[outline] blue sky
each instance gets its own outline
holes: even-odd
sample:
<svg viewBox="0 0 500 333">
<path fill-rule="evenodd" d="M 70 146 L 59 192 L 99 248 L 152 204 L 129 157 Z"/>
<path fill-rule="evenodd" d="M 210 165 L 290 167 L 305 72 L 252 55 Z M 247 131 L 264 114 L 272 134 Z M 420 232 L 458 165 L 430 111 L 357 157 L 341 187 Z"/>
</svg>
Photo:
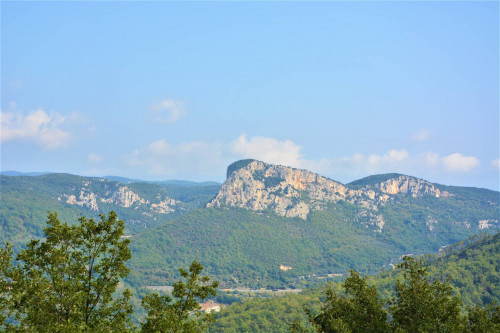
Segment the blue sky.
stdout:
<svg viewBox="0 0 500 333">
<path fill-rule="evenodd" d="M 227 164 L 242 158 L 252 158 L 311 170 L 341 182 L 347 182 L 376 173 L 400 172 L 444 184 L 499 189 L 499 2 L 113 2 L 19 2 L 1 1 L 1 170 L 65 172 L 91 176 L 114 175 L 152 180 L 177 179 L 224 181 Z"/>
</svg>

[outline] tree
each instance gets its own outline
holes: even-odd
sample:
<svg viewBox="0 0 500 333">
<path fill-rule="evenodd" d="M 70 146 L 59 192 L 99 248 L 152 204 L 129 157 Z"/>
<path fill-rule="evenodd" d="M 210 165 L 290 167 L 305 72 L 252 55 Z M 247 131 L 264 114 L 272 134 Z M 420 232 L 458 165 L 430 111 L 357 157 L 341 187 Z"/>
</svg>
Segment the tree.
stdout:
<svg viewBox="0 0 500 333">
<path fill-rule="evenodd" d="M 361 278 L 359 274 L 353 271 L 343 284 L 345 294 L 338 294 L 331 286 L 326 293 L 326 298 L 322 305 L 320 313 L 312 315 L 310 309 L 305 309 L 315 332 L 396 332 L 400 333 L 409 332 L 449 332 L 478 333 L 495 332 L 500 330 L 500 307 L 493 303 L 484 308 L 477 306 L 463 311 L 463 303 L 458 297 L 453 295 L 451 286 L 448 281 L 444 282 L 437 279 L 430 283 L 427 278 L 427 269 L 423 265 L 422 261 L 406 256 L 396 269 L 401 270 L 404 280 L 396 282 L 396 293 L 394 298 L 388 302 L 380 299 L 374 286 L 368 286 L 365 278 Z M 311 332 L 296 321 L 290 327 L 291 332 L 298 333 Z M 386 303 L 390 305 L 387 309 Z"/>
<path fill-rule="evenodd" d="M 13 285 L 12 280 L 12 245 L 8 242 L 5 247 L 6 248 L 0 249 L 0 329 L 5 330 L 11 326 L 5 322 L 9 318 L 13 315 L 13 306 L 12 289 Z"/>
<path fill-rule="evenodd" d="M 396 286 L 396 296 L 391 305 L 390 309 L 393 319 L 393 325 L 401 329 L 406 332 L 460 332 L 464 330 L 466 318 L 461 313 L 462 302 L 458 297 L 452 295 L 452 289 L 449 283 L 442 282 L 437 279 L 431 283 L 426 279 L 427 273 L 427 268 L 423 267 L 422 261 L 406 256 L 397 268 L 402 270 L 405 282 L 397 281 Z"/>
<path fill-rule="evenodd" d="M 472 333 L 495 332 L 500 332 L 500 306 L 493 303 L 488 305 L 484 308 L 480 306 L 470 307 L 468 309 L 468 323 L 467 321 L 468 332 Z"/>
<path fill-rule="evenodd" d="M 141 328 L 141 332 L 202 332 L 214 321 L 213 314 L 207 314 L 202 312 L 199 302 L 216 295 L 216 289 L 219 283 L 215 281 L 210 282 L 210 278 L 207 276 L 199 277 L 203 267 L 200 263 L 194 261 L 191 265 L 188 272 L 183 269 L 178 269 L 182 277 L 187 282 L 179 281 L 174 284 L 172 296 L 161 296 L 157 294 L 148 294 L 142 301 L 142 305 L 147 311 L 147 317 Z"/>
<path fill-rule="evenodd" d="M 326 298 L 318 315 L 313 316 L 309 310 L 305 310 L 309 314 L 310 321 L 317 331 L 322 332 L 388 332 L 389 328 L 387 321 L 387 312 L 383 307 L 385 302 L 380 300 L 375 287 L 367 285 L 366 278 L 362 278 L 360 274 L 351 270 L 350 275 L 343 284 L 345 290 L 345 294 L 340 296 L 330 287 L 326 293 Z M 297 332 L 305 331 L 295 322 L 292 327 L 292 331 Z"/>
<path fill-rule="evenodd" d="M 60 222 L 56 213 L 48 213 L 48 225 L 45 229 L 46 240 L 32 240 L 17 257 L 19 264 L 14 267 L 7 267 L 5 271 L 10 285 L 8 291 L 12 308 L 20 330 L 55 332 L 94 332 L 127 331 L 131 329 L 130 317 L 132 307 L 129 301 L 131 294 L 127 288 L 119 298 L 115 294 L 120 280 L 130 272 L 124 263 L 131 258 L 128 239 L 123 239 L 124 222 L 117 219 L 116 212 L 110 212 L 107 218 L 103 213 L 99 222 L 81 217 L 78 224 L 70 225 Z"/>
</svg>

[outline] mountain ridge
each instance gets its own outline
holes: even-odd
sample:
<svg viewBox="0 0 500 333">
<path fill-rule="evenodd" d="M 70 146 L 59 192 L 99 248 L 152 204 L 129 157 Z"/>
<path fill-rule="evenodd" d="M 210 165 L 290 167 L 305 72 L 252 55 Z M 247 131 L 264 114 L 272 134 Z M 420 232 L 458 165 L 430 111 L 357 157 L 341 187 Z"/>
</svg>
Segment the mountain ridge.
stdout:
<svg viewBox="0 0 500 333">
<path fill-rule="evenodd" d="M 228 166 L 227 177 L 216 197 L 206 207 L 221 207 L 225 205 L 259 211 L 270 209 L 280 216 L 293 217 L 297 216 L 305 220 L 311 211 L 327 209 L 325 203 L 336 203 L 340 201 L 345 201 L 365 208 L 373 213 L 378 210 L 378 205 L 384 205 L 389 201 L 395 201 L 394 195 L 403 194 L 418 197 L 422 196 L 445 197 L 454 195 L 441 186 L 416 177 L 399 174 L 374 175 L 347 184 L 343 184 L 339 182 L 307 170 L 269 164 L 260 161 L 248 159 L 235 162 Z M 383 221 L 376 217 L 379 227 L 383 228 Z"/>
<path fill-rule="evenodd" d="M 81 215 L 98 219 L 98 213 L 114 210 L 125 223 L 127 234 L 132 237 L 131 281 L 136 285 L 169 285 L 179 278 L 177 268 L 186 266 L 193 260 L 197 260 L 205 266 L 208 273 L 228 286 L 249 286 L 260 287 L 281 285 L 301 286 L 303 279 L 316 280 L 314 274 L 346 273 L 350 268 L 367 271 L 373 271 L 398 259 L 402 254 L 438 251 L 440 247 L 463 239 L 481 231 L 493 232 L 498 229 L 499 209 L 498 192 L 470 188 L 446 187 L 405 175 L 377 176 L 350 186 L 304 170 L 272 165 L 253 160 L 248 160 L 232 165 L 228 180 L 221 186 L 186 186 L 163 184 L 137 183 L 123 184 L 99 178 L 82 177 L 65 174 L 56 174 L 37 177 L 21 177 L 1 176 L 2 202 L 0 209 L 0 241 L 8 240 L 22 247 L 30 238 L 42 237 L 47 210 L 60 212 L 60 219 L 74 224 Z M 150 208 L 167 197 L 177 201 L 173 212 L 159 213 Z M 301 207 L 307 208 L 307 215 L 289 214 L 300 212 Z M 235 204 L 223 201 L 226 194 Z M 100 211 L 91 209 L 96 204 Z M 281 267 L 291 267 L 286 272 Z M 384 181 L 373 182 L 377 178 Z"/>
<path fill-rule="evenodd" d="M 17 246 L 22 246 L 31 238 L 42 237 L 47 211 L 59 212 L 62 219 L 72 223 L 76 222 L 79 217 L 98 218 L 101 213 L 107 214 L 111 210 L 116 211 L 120 218 L 124 220 L 127 234 L 134 234 L 143 230 L 165 222 L 205 203 L 217 192 L 219 186 L 195 186 L 189 183 L 185 186 L 177 184 L 135 183 L 122 183 L 100 177 L 87 177 L 61 173 L 51 173 L 42 175 L 32 176 L 26 175 L 14 176 L 0 175 L 0 184 L 2 191 L 0 211 L 0 241 L 9 240 Z"/>
</svg>

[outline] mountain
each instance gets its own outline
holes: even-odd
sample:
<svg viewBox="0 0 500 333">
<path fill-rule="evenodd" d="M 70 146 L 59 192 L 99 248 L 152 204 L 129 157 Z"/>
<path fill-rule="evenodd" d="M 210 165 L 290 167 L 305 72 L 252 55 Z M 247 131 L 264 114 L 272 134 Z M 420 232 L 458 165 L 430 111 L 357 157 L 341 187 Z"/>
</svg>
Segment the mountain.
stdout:
<svg viewBox="0 0 500 333">
<path fill-rule="evenodd" d="M 376 175 L 346 185 L 308 171 L 251 160 L 242 160 L 229 165 L 226 180 L 215 197 L 207 203 L 207 207 L 193 210 L 162 225 L 138 234 L 132 241 L 133 257 L 130 264 L 133 272 L 130 277 L 131 284 L 162 285 L 170 284 L 178 278 L 177 267 L 185 267 L 192 260 L 201 261 L 209 274 L 226 286 L 276 287 L 291 286 L 296 287 L 316 282 L 325 277 L 345 273 L 351 268 L 367 272 L 375 272 L 385 265 L 395 262 L 404 254 L 420 254 L 438 251 L 440 247 L 459 241 L 482 231 L 495 232 L 499 226 L 499 192 L 483 189 L 443 186 L 414 177 L 398 174 Z"/>
<path fill-rule="evenodd" d="M 382 231 L 386 222 L 381 210 L 385 207 L 412 200 L 416 201 L 420 199 L 430 201 L 443 202 L 463 199 L 469 201 L 474 200 L 479 205 L 476 191 L 485 197 L 481 200 L 488 200 L 484 204 L 486 208 L 498 208 L 498 192 L 482 189 L 474 189 L 467 191 L 454 193 L 452 188 L 434 184 L 424 180 L 409 176 L 398 174 L 377 175 L 365 178 L 346 185 L 308 171 L 277 165 L 272 165 L 253 160 L 245 160 L 236 162 L 228 167 L 228 177 L 215 199 L 208 203 L 207 207 L 238 207 L 256 211 L 270 210 L 281 216 L 290 217 L 299 217 L 305 221 L 312 211 L 322 211 L 327 210 L 329 205 L 345 202 L 360 208 L 360 214 L 356 217 L 357 221 L 378 232 Z M 461 223 L 468 228 L 481 228 L 498 227 L 498 215 L 487 214 L 472 220 L 454 222 Z M 440 221 L 430 214 L 425 219 L 426 225 L 431 232 Z"/>
<path fill-rule="evenodd" d="M 42 237 L 48 211 L 57 211 L 62 219 L 71 222 L 76 222 L 80 216 L 86 216 L 90 218 L 97 218 L 100 213 L 106 214 L 112 210 L 116 211 L 121 219 L 125 221 L 127 234 L 133 234 L 156 225 L 161 224 L 190 210 L 202 206 L 216 194 L 219 188 L 215 185 L 203 186 L 190 184 L 186 186 L 148 183 L 123 183 L 102 178 L 76 176 L 68 174 L 46 174 L 37 176 L 0 176 L 1 195 L 0 220 L 0 243 L 9 240 L 17 246 L 25 244 L 31 237 Z"/>
<path fill-rule="evenodd" d="M 176 180 L 154 181 L 148 181 L 139 179 L 135 179 L 117 176 L 104 176 L 102 178 L 126 184 L 131 183 L 146 183 L 164 185 L 175 185 L 183 187 L 197 187 L 216 186 L 220 186 L 221 184 L 217 182 L 210 181 L 200 182 L 196 182 L 185 180 Z"/>
<path fill-rule="evenodd" d="M 251 160 L 242 160 L 229 165 L 225 184 L 178 182 L 128 182 L 124 183 L 103 178 L 85 177 L 66 174 L 50 174 L 38 176 L 0 176 L 1 195 L 0 218 L 0 242 L 11 241 L 18 249 L 33 237 L 42 237 L 48 211 L 57 211 L 62 220 L 75 223 L 81 215 L 97 219 L 99 214 L 115 210 L 125 222 L 127 235 L 132 237 L 131 247 L 133 252 L 129 282 L 136 286 L 153 285 L 168 285 L 180 278 L 176 268 L 187 267 L 194 259 L 206 266 L 206 272 L 226 286 L 275 287 L 299 287 L 320 281 L 324 277 L 345 273 L 351 268 L 371 273 L 396 261 L 403 254 L 437 252 L 439 248 L 483 231 L 494 232 L 499 229 L 499 192 L 482 189 L 438 185 L 412 176 L 396 174 L 376 175 L 348 184 L 344 184 L 308 171 Z"/>
</svg>

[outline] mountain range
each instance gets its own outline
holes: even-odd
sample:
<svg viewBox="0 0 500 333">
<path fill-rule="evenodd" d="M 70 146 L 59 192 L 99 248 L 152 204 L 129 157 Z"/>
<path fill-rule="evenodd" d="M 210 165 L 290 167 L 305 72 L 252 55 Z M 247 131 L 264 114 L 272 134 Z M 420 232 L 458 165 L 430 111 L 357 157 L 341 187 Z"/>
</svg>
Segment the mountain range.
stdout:
<svg viewBox="0 0 500 333">
<path fill-rule="evenodd" d="M 303 170 L 251 160 L 242 160 L 229 165 L 225 183 L 149 182 L 113 177 L 93 178 L 62 174 L 48 174 L 36 176 L 1 176 L 0 241 L 12 241 L 18 249 L 32 237 L 42 237 L 46 211 L 57 211 L 63 220 L 74 221 L 81 215 L 97 218 L 99 214 L 115 210 L 125 222 L 133 253 L 129 281 L 133 286 L 169 285 L 179 278 L 177 267 L 187 267 L 192 260 L 199 260 L 206 268 L 206 272 L 221 282 L 222 286 L 273 287 L 299 287 L 326 277 L 344 274 L 350 269 L 372 272 L 397 261 L 402 254 L 437 252 L 440 248 L 483 231 L 494 233 L 499 229 L 499 192 L 483 189 L 440 185 L 410 176 L 398 174 L 375 175 L 346 184 Z"/>
</svg>

